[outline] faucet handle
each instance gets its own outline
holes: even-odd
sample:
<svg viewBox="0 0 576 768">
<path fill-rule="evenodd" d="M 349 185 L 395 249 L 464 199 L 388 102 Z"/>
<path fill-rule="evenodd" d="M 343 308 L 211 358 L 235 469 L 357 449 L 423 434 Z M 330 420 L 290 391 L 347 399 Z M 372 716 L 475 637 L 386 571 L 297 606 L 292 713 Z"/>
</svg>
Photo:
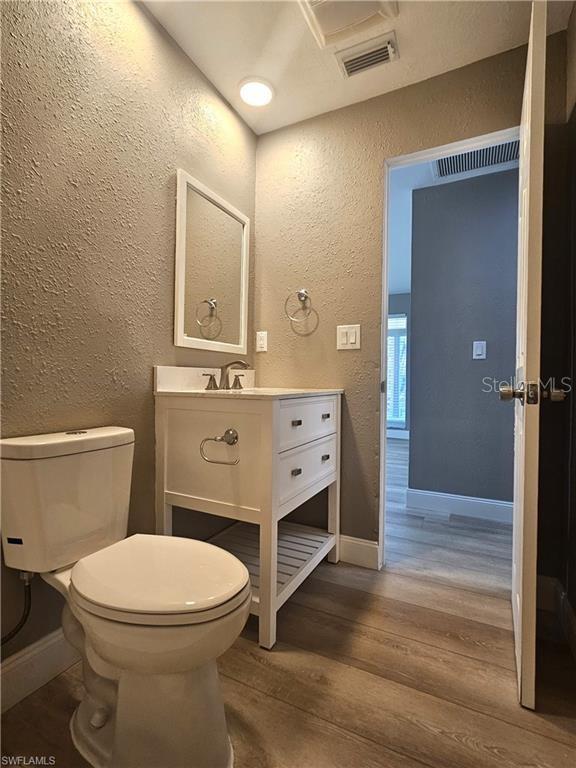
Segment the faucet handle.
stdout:
<svg viewBox="0 0 576 768">
<path fill-rule="evenodd" d="M 202 375 L 205 377 L 209 377 L 207 385 L 204 390 L 217 390 L 218 386 L 216 380 L 215 375 L 211 373 L 203 373 Z"/>
<path fill-rule="evenodd" d="M 241 390 L 243 389 L 242 384 L 240 380 L 244 375 L 245 374 L 235 374 L 233 383 L 231 389 L 234 390 Z"/>
</svg>

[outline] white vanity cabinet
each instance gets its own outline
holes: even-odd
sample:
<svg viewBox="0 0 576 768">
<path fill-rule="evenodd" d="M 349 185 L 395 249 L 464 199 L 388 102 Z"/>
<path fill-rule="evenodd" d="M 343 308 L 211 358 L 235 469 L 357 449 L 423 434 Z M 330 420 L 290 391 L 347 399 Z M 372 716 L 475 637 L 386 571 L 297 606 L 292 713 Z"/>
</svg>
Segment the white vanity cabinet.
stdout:
<svg viewBox="0 0 576 768">
<path fill-rule="evenodd" d="M 250 572 L 253 589 L 252 612 L 259 616 L 259 643 L 269 649 L 276 641 L 276 612 L 325 556 L 333 563 L 339 560 L 339 515 L 341 390 L 253 389 L 239 391 L 193 391 L 161 390 L 156 386 L 156 491 L 157 533 L 172 534 L 172 506 L 209 513 L 238 521 L 210 540 L 234 554 L 245 563 Z M 327 530 L 287 522 L 282 518 L 327 486 L 330 490 Z M 230 444 L 216 438 L 224 436 L 228 429 L 237 432 L 237 442 Z"/>
</svg>

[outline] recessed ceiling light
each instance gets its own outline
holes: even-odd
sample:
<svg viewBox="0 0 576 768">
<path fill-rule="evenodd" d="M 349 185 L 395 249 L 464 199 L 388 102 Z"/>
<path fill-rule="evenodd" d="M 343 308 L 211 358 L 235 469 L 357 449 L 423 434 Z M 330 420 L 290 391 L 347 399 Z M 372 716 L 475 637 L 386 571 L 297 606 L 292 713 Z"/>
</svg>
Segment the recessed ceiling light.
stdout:
<svg viewBox="0 0 576 768">
<path fill-rule="evenodd" d="M 257 78 L 247 78 L 240 83 L 240 95 L 243 101 L 248 105 L 257 107 L 264 106 L 270 103 L 273 97 L 274 93 L 272 86 L 264 80 Z"/>
</svg>

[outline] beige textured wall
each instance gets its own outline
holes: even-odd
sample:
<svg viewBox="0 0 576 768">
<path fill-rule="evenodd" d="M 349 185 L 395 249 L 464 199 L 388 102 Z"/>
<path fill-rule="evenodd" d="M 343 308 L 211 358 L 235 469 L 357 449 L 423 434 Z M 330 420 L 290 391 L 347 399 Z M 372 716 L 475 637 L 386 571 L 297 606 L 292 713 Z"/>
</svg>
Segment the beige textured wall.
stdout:
<svg viewBox="0 0 576 768">
<path fill-rule="evenodd" d="M 153 364 L 220 365 L 226 356 L 173 348 L 173 280 L 176 168 L 182 167 L 252 218 L 254 209 L 255 137 L 180 50 L 133 2 L 2 2 L 3 156 L 3 436 L 112 424 L 133 427 L 137 436 L 130 524 L 132 530 L 153 530 L 154 442 Z M 60 623 L 55 594 L 36 579 L 32 622 L 6 650 L 9 654 Z M 19 613 L 22 594 L 15 572 L 4 572 L 3 631 L 13 626 Z"/>
<path fill-rule="evenodd" d="M 382 234 L 383 216 L 383 167 L 384 159 L 514 126 L 519 124 L 525 64 L 525 49 L 517 49 L 401 90 L 282 129 L 259 138 L 257 154 L 255 328 L 269 331 L 269 353 L 256 356 L 260 385 L 342 386 L 346 391 L 343 416 L 342 527 L 345 534 L 371 539 L 377 539 L 379 474 L 379 404 Z M 315 334 L 305 337 L 294 335 L 282 311 L 286 294 L 302 285 L 309 289 L 321 321 Z M 363 348 L 359 351 L 336 351 L 336 324 L 361 323 Z M 564 44 L 564 34 L 548 39 L 553 62 L 563 64 L 557 48 Z M 556 111 L 565 107 L 557 87 L 550 101 Z"/>
<path fill-rule="evenodd" d="M 568 121 L 576 103 L 576 6 L 574 7 L 571 14 L 567 31 L 567 47 L 566 70 L 566 118 Z"/>
</svg>

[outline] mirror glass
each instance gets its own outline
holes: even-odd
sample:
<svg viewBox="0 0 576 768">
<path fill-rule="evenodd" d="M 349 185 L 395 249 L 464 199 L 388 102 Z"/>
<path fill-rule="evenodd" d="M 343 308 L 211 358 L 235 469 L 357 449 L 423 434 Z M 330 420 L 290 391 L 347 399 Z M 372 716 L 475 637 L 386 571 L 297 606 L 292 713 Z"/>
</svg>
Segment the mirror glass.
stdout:
<svg viewBox="0 0 576 768">
<path fill-rule="evenodd" d="M 248 235 L 249 219 L 184 171 L 178 171 L 176 279 L 175 345 L 241 353 L 246 353 L 246 300 L 248 261 Z"/>
</svg>

